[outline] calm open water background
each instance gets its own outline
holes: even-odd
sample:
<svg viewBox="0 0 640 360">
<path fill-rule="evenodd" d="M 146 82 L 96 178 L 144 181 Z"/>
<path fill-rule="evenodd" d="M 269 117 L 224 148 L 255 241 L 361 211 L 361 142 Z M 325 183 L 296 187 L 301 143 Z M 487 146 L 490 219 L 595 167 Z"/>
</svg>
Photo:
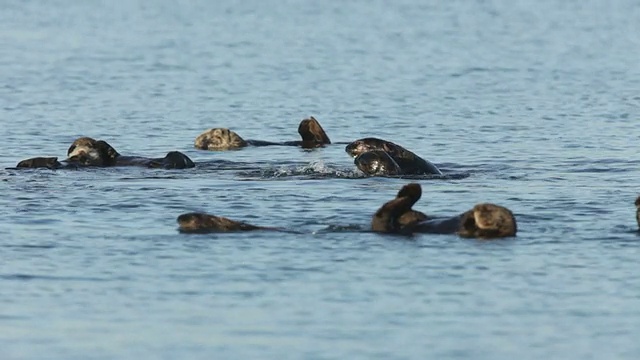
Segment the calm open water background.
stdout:
<svg viewBox="0 0 640 360">
<path fill-rule="evenodd" d="M 633 201 L 638 193 L 640 118 L 640 4 L 636 1 L 257 1 L 114 2 L 61 0 L 57 1 L 3 1 L 0 13 L 0 192 L 0 359 L 176 359 L 636 359 L 640 358 L 640 238 L 636 232 Z M 248 139 L 295 140 L 298 121 L 310 115 L 317 117 L 334 143 L 375 135 L 403 145 L 451 172 L 470 175 L 456 180 L 420 180 L 425 195 L 415 208 L 444 216 L 467 210 L 477 202 L 490 201 L 512 208 L 520 224 L 517 238 L 496 241 L 467 240 L 445 235 L 385 236 L 364 232 L 374 211 L 410 180 L 362 177 L 339 144 L 311 151 L 288 147 L 249 148 L 228 153 L 193 150 L 193 138 L 209 127 L 230 127 Z M 203 166 L 181 172 L 132 168 L 71 171 L 3 170 L 30 156 L 64 156 L 73 139 L 82 135 L 105 139 L 122 153 L 162 157 L 168 150 L 181 150 Z M 306 235 L 264 232 L 202 235 L 178 234 L 175 219 L 181 213 L 194 210 L 301 231 Z"/>
</svg>

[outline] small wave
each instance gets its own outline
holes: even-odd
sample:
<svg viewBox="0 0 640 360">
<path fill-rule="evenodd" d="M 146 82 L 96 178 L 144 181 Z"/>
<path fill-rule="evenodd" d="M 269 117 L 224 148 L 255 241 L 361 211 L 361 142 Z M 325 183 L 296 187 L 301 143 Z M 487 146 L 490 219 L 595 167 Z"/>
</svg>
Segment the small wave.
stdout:
<svg viewBox="0 0 640 360">
<path fill-rule="evenodd" d="M 48 244 L 10 244 L 2 245 L 2 247 L 9 248 L 30 249 L 52 249 L 57 247 L 56 244 L 50 243 Z"/>
<path fill-rule="evenodd" d="M 312 163 L 300 166 L 280 166 L 276 168 L 257 169 L 252 171 L 240 172 L 239 175 L 243 177 L 267 179 L 278 179 L 294 177 L 298 178 L 309 179 L 336 178 L 358 178 L 367 177 L 362 173 L 353 169 L 345 169 L 335 168 L 326 164 L 322 161 L 312 162 Z"/>
<path fill-rule="evenodd" d="M 318 161 L 306 165 L 290 166 L 282 166 L 275 168 L 257 169 L 238 173 L 242 177 L 249 178 L 272 179 L 284 179 L 294 177 L 301 179 L 358 179 L 371 177 L 356 169 L 347 169 L 334 167 L 326 164 L 322 161 Z M 416 180 L 454 180 L 463 179 L 469 177 L 470 173 L 465 172 L 463 173 L 449 173 L 441 175 L 400 175 L 378 176 L 383 177 Z"/>
<path fill-rule="evenodd" d="M 35 280 L 56 281 L 87 281 L 91 282 L 98 281 L 107 281 L 110 279 L 95 277 L 66 276 L 35 275 L 29 274 L 22 274 L 18 273 L 16 274 L 1 274 L 0 279 L 6 280 L 29 281 Z"/>
</svg>

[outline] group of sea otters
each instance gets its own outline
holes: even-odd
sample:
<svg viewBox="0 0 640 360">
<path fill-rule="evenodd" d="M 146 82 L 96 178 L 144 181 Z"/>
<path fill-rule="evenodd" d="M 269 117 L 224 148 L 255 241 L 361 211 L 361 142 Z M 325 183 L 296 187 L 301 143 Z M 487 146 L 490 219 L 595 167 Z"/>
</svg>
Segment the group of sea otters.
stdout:
<svg viewBox="0 0 640 360">
<path fill-rule="evenodd" d="M 375 232 L 410 235 L 416 233 L 456 234 L 462 237 L 489 239 L 515 236 L 517 231 L 516 219 L 510 209 L 490 203 L 482 203 L 463 213 L 449 217 L 432 217 L 412 208 L 422 195 L 421 186 L 415 182 L 402 187 L 395 198 L 382 205 L 373 216 L 370 229 Z M 75 140 L 67 151 L 67 158 L 59 162 L 57 157 L 38 157 L 20 161 L 16 168 L 76 169 L 86 167 L 140 166 L 151 168 L 182 169 L 195 167 L 194 161 L 180 151 L 173 151 L 161 158 L 152 158 L 121 155 L 105 141 L 82 136 Z M 421 175 L 442 175 L 441 171 L 433 164 L 399 145 L 377 138 L 365 138 L 349 143 L 344 150 L 353 157 L 356 167 L 366 174 L 374 176 Z M 211 128 L 195 138 L 195 147 L 204 150 L 228 150 L 251 146 L 281 145 L 308 148 L 322 147 L 332 143 L 315 117 L 301 120 L 298 129 L 302 141 L 273 142 L 258 140 L 246 140 L 227 128 Z M 255 226 L 247 223 L 204 213 L 186 213 L 178 216 L 179 231 L 187 233 L 196 233 L 264 230 L 287 231 L 280 228 Z M 635 200 L 637 221 L 640 228 L 640 196 Z"/>
</svg>

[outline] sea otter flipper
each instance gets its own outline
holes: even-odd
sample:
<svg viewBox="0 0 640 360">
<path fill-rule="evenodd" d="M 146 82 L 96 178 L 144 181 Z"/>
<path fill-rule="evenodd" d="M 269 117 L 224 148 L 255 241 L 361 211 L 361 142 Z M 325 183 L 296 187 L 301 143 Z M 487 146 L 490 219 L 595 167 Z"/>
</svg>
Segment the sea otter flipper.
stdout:
<svg viewBox="0 0 640 360">
<path fill-rule="evenodd" d="M 163 160 L 164 168 L 169 169 L 180 169 L 191 168 L 195 167 L 194 162 L 186 155 L 181 152 L 177 151 L 172 151 L 167 154 Z"/>
<path fill-rule="evenodd" d="M 326 133 L 318 121 L 312 116 L 307 119 L 302 120 L 299 125 L 298 131 L 302 139 L 301 147 L 306 148 L 312 148 L 317 147 L 328 144 L 332 144 L 330 140 Z"/>
<path fill-rule="evenodd" d="M 41 168 L 58 169 L 64 167 L 64 165 L 57 161 L 58 157 L 36 157 L 20 161 L 16 166 L 18 168 Z"/>
<path fill-rule="evenodd" d="M 177 221 L 179 225 L 179 231 L 187 233 L 198 233 L 221 232 L 243 231 L 264 230 L 276 230 L 276 229 L 257 226 L 209 214 L 193 212 L 194 213 L 186 213 L 178 216 Z"/>
<path fill-rule="evenodd" d="M 418 201 L 421 197 L 422 196 L 422 192 L 421 185 L 417 183 L 411 183 L 402 187 L 398 192 L 396 196 L 397 197 L 409 197 L 415 200 L 414 203 Z"/>
<path fill-rule="evenodd" d="M 406 233 L 415 222 L 424 220 L 428 216 L 418 211 L 412 210 L 412 206 L 421 198 L 421 188 L 419 184 L 413 183 L 404 186 L 398 193 L 396 198 L 384 204 L 374 215 L 372 219 L 372 230 L 376 232 L 389 233 Z"/>
</svg>

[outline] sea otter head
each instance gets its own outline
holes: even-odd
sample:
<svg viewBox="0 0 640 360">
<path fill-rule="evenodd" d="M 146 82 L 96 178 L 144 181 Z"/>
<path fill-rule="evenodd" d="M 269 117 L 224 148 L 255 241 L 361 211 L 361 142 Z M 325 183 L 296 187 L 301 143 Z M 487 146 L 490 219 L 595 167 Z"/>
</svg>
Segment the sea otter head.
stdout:
<svg viewBox="0 0 640 360">
<path fill-rule="evenodd" d="M 354 160 L 354 162 L 358 168 L 358 169 L 368 175 L 401 175 L 402 171 L 400 167 L 392 157 L 387 152 L 378 150 L 370 151 L 359 154 Z"/>
<path fill-rule="evenodd" d="M 490 239 L 491 238 L 497 238 L 515 236 L 517 231 L 517 225 L 516 220 L 512 212 L 508 209 L 498 205 L 487 203 L 482 203 L 474 206 L 473 209 L 463 214 L 460 227 L 458 234 L 464 237 L 473 237 Z"/>
<path fill-rule="evenodd" d="M 67 154 L 67 161 L 78 163 L 87 166 L 110 166 L 114 165 L 119 154 L 113 147 L 106 142 L 101 140 L 96 140 L 89 137 L 82 137 L 75 140 L 69 148 Z"/>
<path fill-rule="evenodd" d="M 364 138 L 362 139 L 356 140 L 346 146 L 345 151 L 353 157 L 355 157 L 365 152 L 376 150 L 384 151 L 389 153 L 393 155 L 397 152 L 397 145 L 391 142 L 377 138 Z"/>
<path fill-rule="evenodd" d="M 302 147 L 318 147 L 327 144 L 332 144 L 326 133 L 317 120 L 312 116 L 310 118 L 302 120 L 299 126 L 298 131 L 302 139 Z"/>
<path fill-rule="evenodd" d="M 199 135 L 195 140 L 195 147 L 199 149 L 208 150 L 224 150 L 240 148 L 247 146 L 247 142 L 236 133 L 226 128 L 212 128 Z"/>
</svg>

